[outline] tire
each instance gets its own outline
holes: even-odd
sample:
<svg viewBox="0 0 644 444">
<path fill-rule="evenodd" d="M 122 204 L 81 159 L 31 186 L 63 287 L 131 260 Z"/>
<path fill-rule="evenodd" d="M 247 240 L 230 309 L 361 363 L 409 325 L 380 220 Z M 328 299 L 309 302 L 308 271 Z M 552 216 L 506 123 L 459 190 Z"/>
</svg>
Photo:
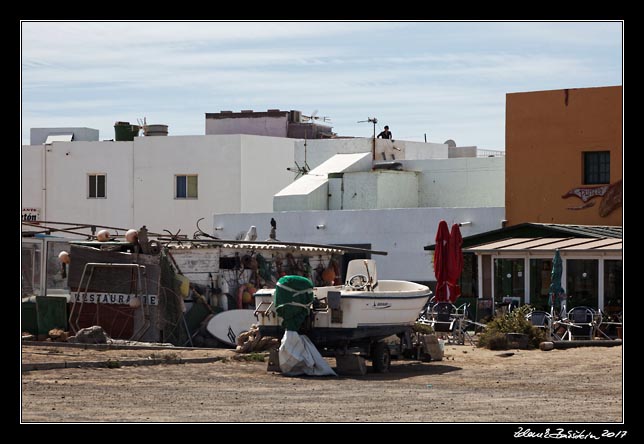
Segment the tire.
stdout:
<svg viewBox="0 0 644 444">
<path fill-rule="evenodd" d="M 372 363 L 373 370 L 377 373 L 385 373 L 389 371 L 390 361 L 390 354 L 389 347 L 383 342 L 377 342 L 372 345 L 371 355 Z"/>
</svg>

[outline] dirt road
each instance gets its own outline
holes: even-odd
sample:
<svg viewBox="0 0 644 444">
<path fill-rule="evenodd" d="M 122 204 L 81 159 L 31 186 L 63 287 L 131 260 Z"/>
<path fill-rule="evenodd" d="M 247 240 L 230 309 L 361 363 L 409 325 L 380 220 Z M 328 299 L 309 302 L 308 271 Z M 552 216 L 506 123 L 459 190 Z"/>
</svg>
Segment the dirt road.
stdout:
<svg viewBox="0 0 644 444">
<path fill-rule="evenodd" d="M 370 373 L 361 377 L 289 377 L 266 371 L 266 363 L 234 360 L 235 353 L 229 350 L 183 350 L 179 351 L 119 350 L 105 351 L 49 347 L 23 346 L 23 364 L 38 362 L 72 362 L 99 360 L 156 359 L 206 357 L 221 359 L 216 362 L 110 368 L 72 368 L 22 372 L 22 422 L 367 422 L 622 422 L 622 347 L 589 347 L 545 352 L 538 350 L 510 350 L 511 356 L 500 356 L 503 352 L 460 346 L 447 345 L 445 360 L 435 362 L 395 361 L 387 374 Z"/>
</svg>

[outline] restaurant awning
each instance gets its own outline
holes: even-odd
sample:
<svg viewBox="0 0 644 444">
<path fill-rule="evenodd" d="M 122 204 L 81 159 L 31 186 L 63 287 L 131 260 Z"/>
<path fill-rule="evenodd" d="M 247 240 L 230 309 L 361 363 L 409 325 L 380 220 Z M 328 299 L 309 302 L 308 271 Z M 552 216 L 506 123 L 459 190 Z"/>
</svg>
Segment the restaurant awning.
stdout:
<svg viewBox="0 0 644 444">
<path fill-rule="evenodd" d="M 464 252 L 477 253 L 510 252 L 523 252 L 527 251 L 542 252 L 551 252 L 557 250 L 564 251 L 590 251 L 594 250 L 607 251 L 622 251 L 622 239 L 616 238 L 607 238 L 603 239 L 593 238 L 513 238 L 469 247 L 463 249 Z"/>
</svg>

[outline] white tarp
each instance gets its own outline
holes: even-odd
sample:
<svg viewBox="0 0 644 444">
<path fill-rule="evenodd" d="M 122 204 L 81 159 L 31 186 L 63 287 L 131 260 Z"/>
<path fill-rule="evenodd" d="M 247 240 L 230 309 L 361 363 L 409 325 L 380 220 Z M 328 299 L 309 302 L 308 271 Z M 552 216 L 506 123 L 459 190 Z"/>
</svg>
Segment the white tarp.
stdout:
<svg viewBox="0 0 644 444">
<path fill-rule="evenodd" d="M 294 331 L 290 331 L 286 330 L 283 337 L 278 351 L 280 367 L 282 373 L 288 376 L 292 376 L 304 374 L 314 376 L 332 375 L 337 376 L 307 336 L 301 335 Z"/>
</svg>

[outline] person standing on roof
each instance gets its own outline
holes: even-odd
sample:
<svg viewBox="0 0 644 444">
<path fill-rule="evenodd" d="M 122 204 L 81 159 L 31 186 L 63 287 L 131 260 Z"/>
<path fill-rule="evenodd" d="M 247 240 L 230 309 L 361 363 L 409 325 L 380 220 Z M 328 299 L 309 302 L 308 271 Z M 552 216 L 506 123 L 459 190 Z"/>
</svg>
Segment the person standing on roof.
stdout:
<svg viewBox="0 0 644 444">
<path fill-rule="evenodd" d="M 392 134 L 389 130 L 389 128 L 386 124 L 383 131 L 379 133 L 377 137 L 379 138 L 388 139 L 392 139 Z"/>
</svg>

